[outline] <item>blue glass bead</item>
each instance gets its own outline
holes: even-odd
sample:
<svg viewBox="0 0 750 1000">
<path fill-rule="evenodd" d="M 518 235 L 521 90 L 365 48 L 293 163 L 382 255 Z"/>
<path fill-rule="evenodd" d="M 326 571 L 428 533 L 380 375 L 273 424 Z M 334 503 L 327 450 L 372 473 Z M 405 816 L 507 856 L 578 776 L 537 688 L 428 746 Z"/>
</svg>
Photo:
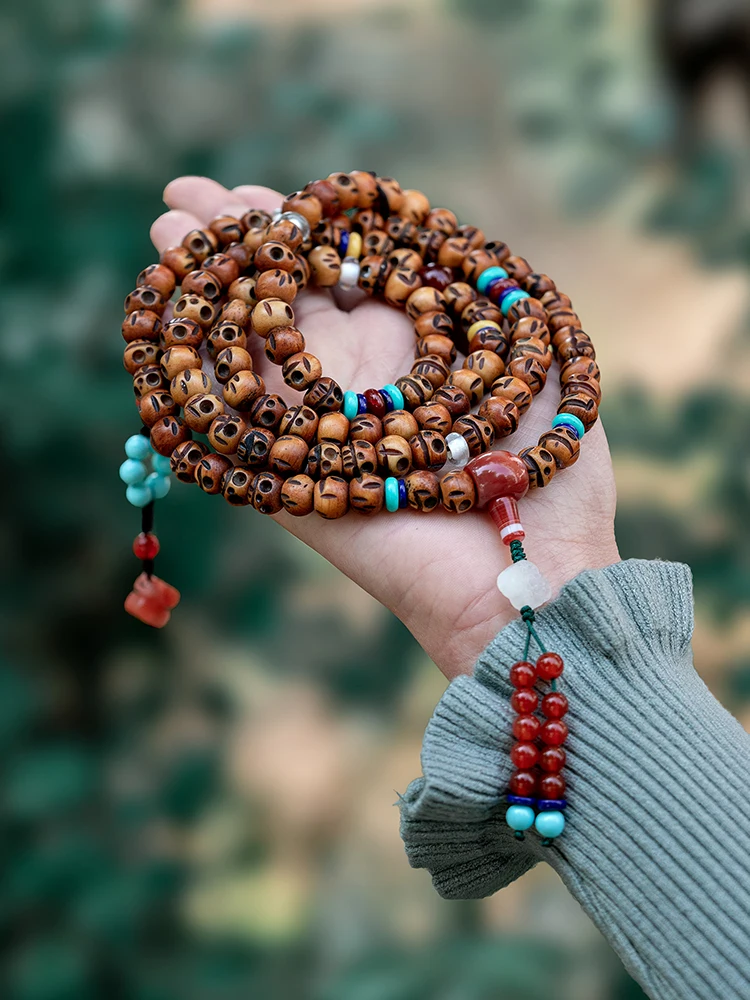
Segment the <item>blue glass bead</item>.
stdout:
<svg viewBox="0 0 750 1000">
<path fill-rule="evenodd" d="M 152 501 L 153 497 L 151 489 L 148 483 L 142 483 L 129 485 L 126 490 L 126 498 L 132 505 L 139 508 L 143 508 Z"/>
<path fill-rule="evenodd" d="M 406 508 L 408 503 L 406 486 L 404 479 L 400 478 L 397 481 L 398 485 L 399 499 L 399 507 L 402 509 Z"/>
<path fill-rule="evenodd" d="M 385 499 L 386 507 L 389 512 L 396 512 L 399 508 L 399 491 L 398 480 L 394 477 L 387 477 L 385 480 Z"/>
<path fill-rule="evenodd" d="M 147 469 L 143 462 L 135 459 L 128 458 L 119 466 L 119 477 L 126 485 L 131 485 L 143 482 L 147 474 Z"/>
<path fill-rule="evenodd" d="M 562 413 L 555 416 L 552 421 L 552 427 L 562 426 L 566 426 L 572 429 L 577 435 L 579 440 L 584 436 L 585 428 L 581 420 L 573 414 Z"/>
<path fill-rule="evenodd" d="M 505 817 L 507 825 L 514 831 L 524 831 L 529 829 L 534 825 L 535 815 L 533 808 L 527 805 L 511 805 L 508 809 Z"/>
<path fill-rule="evenodd" d="M 142 460 L 149 456 L 152 451 L 149 438 L 141 434 L 131 435 L 126 441 L 124 448 L 126 456 L 131 459 Z"/>
<path fill-rule="evenodd" d="M 549 811 L 556 810 L 563 811 L 567 806 L 567 801 L 564 799 L 542 799 L 537 802 L 537 807 L 539 811 Z"/>
<path fill-rule="evenodd" d="M 152 460 L 152 468 L 154 472 L 161 476 L 169 475 L 171 471 L 171 462 L 169 457 L 156 453 Z"/>
<path fill-rule="evenodd" d="M 529 293 L 521 289 L 511 289 L 501 298 L 499 305 L 503 316 L 507 316 L 511 306 L 522 299 L 530 297 Z"/>
<path fill-rule="evenodd" d="M 565 825 L 565 817 L 561 811 L 551 811 L 547 812 L 541 812 L 536 816 L 535 827 L 538 833 L 543 837 L 552 839 L 557 837 L 563 832 Z"/>
<path fill-rule="evenodd" d="M 357 394 L 358 404 L 358 413 L 362 414 L 367 412 L 367 402 L 365 396 L 362 394 Z"/>
<path fill-rule="evenodd" d="M 506 801 L 510 804 L 535 806 L 537 800 L 532 797 L 517 796 L 509 793 L 506 797 Z"/>
<path fill-rule="evenodd" d="M 358 415 L 359 409 L 359 402 L 357 394 L 352 391 L 346 391 L 344 395 L 343 411 L 348 420 L 352 420 Z"/>
<path fill-rule="evenodd" d="M 387 412 L 391 412 L 395 408 L 393 400 L 389 392 L 387 392 L 385 388 L 379 390 L 384 400 Z"/>
<path fill-rule="evenodd" d="M 158 500 L 163 498 L 169 493 L 171 486 L 171 477 L 161 475 L 156 472 L 152 472 L 146 480 L 146 484 L 150 489 L 150 491 L 153 495 L 153 499 Z"/>
<path fill-rule="evenodd" d="M 504 268 L 497 266 L 493 266 L 482 272 L 476 282 L 477 291 L 482 295 L 486 295 L 492 282 L 502 278 L 508 278 L 508 273 Z"/>
<path fill-rule="evenodd" d="M 396 385 L 388 384 L 384 387 L 392 401 L 394 409 L 399 410 L 404 409 L 405 405 L 405 401 L 402 393 Z"/>
<path fill-rule="evenodd" d="M 348 248 L 349 240 L 349 232 L 343 230 L 340 235 L 340 243 L 338 252 L 342 259 L 346 256 L 346 252 Z"/>
</svg>

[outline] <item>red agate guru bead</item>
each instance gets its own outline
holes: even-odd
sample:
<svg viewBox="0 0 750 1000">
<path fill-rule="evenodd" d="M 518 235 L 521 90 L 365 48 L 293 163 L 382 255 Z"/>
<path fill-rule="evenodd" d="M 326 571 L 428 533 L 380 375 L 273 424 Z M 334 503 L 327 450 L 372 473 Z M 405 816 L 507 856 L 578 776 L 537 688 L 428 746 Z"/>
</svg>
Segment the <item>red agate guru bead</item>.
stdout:
<svg viewBox="0 0 750 1000">
<path fill-rule="evenodd" d="M 476 487 L 478 508 L 484 507 L 496 498 L 507 497 L 517 500 L 522 498 L 529 490 L 529 477 L 525 463 L 516 455 L 506 451 L 491 451 L 477 456 L 466 465 L 465 470 L 471 475 Z"/>
</svg>

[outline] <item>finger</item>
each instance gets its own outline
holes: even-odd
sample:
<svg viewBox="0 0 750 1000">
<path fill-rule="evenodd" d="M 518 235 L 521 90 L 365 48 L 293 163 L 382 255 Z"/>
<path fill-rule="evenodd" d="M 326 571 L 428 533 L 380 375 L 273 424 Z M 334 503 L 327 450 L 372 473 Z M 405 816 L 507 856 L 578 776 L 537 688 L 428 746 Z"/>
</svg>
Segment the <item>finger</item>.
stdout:
<svg viewBox="0 0 750 1000">
<path fill-rule="evenodd" d="M 152 242 L 159 252 L 169 247 L 180 245 L 185 236 L 193 229 L 199 228 L 204 224 L 198 217 L 188 212 L 174 210 L 165 213 L 158 217 L 151 226 L 150 234 Z"/>
<path fill-rule="evenodd" d="M 207 224 L 221 214 L 243 214 L 246 209 L 244 202 L 234 194 L 217 182 L 209 178 L 197 176 L 183 176 L 171 181 L 164 190 L 164 201 L 170 208 L 189 212 L 201 219 L 201 225 Z"/>
<path fill-rule="evenodd" d="M 241 185 L 234 188 L 232 193 L 240 198 L 243 203 L 250 208 L 258 208 L 269 212 L 279 209 L 285 197 L 282 194 L 272 189 L 263 186 L 255 185 Z"/>
</svg>

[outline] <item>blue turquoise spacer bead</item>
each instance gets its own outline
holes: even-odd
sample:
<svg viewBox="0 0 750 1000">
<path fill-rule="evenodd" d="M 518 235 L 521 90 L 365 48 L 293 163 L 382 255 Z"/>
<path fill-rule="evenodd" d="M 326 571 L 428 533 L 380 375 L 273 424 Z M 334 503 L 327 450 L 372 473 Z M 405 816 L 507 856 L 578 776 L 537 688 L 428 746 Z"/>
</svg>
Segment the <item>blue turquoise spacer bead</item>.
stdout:
<svg viewBox="0 0 750 1000">
<path fill-rule="evenodd" d="M 358 404 L 358 413 L 362 414 L 367 412 L 367 400 L 363 394 L 357 394 Z"/>
<path fill-rule="evenodd" d="M 404 409 L 405 405 L 405 401 L 402 393 L 396 385 L 388 384 L 384 387 L 392 401 L 394 409 L 399 410 Z"/>
<path fill-rule="evenodd" d="M 141 508 L 145 507 L 152 501 L 153 497 L 152 491 L 147 482 L 129 485 L 126 490 L 126 497 L 129 503 L 136 507 Z"/>
<path fill-rule="evenodd" d="M 399 491 L 398 480 L 394 477 L 387 477 L 385 480 L 385 497 L 386 509 L 390 512 L 396 512 L 399 508 Z"/>
<path fill-rule="evenodd" d="M 384 389 L 379 390 L 381 395 L 383 398 L 386 407 L 386 411 L 390 412 L 395 409 L 395 406 L 392 398 L 390 394 Z"/>
<path fill-rule="evenodd" d="M 157 453 L 153 456 L 152 463 L 152 468 L 154 472 L 161 476 L 165 476 L 171 474 L 171 463 L 169 457 Z"/>
<path fill-rule="evenodd" d="M 506 795 L 506 800 L 509 804 L 526 805 L 534 807 L 536 804 L 536 799 L 529 797 L 518 796 L 511 794 Z"/>
<path fill-rule="evenodd" d="M 404 479 L 398 477 L 397 484 L 398 482 L 399 500 L 399 507 L 402 509 L 406 508 L 408 504 L 407 492 Z"/>
<path fill-rule="evenodd" d="M 521 300 L 530 297 L 529 293 L 521 289 L 511 289 L 501 298 L 499 306 L 504 317 L 507 315 L 512 305 Z"/>
<path fill-rule="evenodd" d="M 533 808 L 527 805 L 511 805 L 508 809 L 505 817 L 507 825 L 514 831 L 524 831 L 529 829 L 534 825 L 535 815 Z"/>
<path fill-rule="evenodd" d="M 480 294 L 485 295 L 487 292 L 491 283 L 499 279 L 508 277 L 508 272 L 503 268 L 499 266 L 493 266 L 482 272 L 476 282 L 476 287 Z"/>
<path fill-rule="evenodd" d="M 340 235 L 340 242 L 338 252 L 342 259 L 346 256 L 346 252 L 348 248 L 349 238 L 349 232 L 343 230 Z"/>
<path fill-rule="evenodd" d="M 581 420 L 573 414 L 562 413 L 555 416 L 552 421 L 552 427 L 563 426 L 569 427 L 574 430 L 580 440 L 585 435 L 585 427 Z"/>
<path fill-rule="evenodd" d="M 148 457 L 152 451 L 149 438 L 141 434 L 131 435 L 126 441 L 124 448 L 126 456 L 131 459 L 138 460 L 142 460 Z"/>
<path fill-rule="evenodd" d="M 534 824 L 538 833 L 543 837 L 552 839 L 558 837 L 563 832 L 565 825 L 565 817 L 561 811 L 548 811 L 538 813 Z"/>
<path fill-rule="evenodd" d="M 127 485 L 133 485 L 143 482 L 147 475 L 147 469 L 143 462 L 135 459 L 128 458 L 119 466 L 119 478 Z"/>
<path fill-rule="evenodd" d="M 152 472 L 147 478 L 145 484 L 149 489 L 154 499 L 157 500 L 163 499 L 169 492 L 171 487 L 171 478 L 168 476 L 161 475 L 156 472 Z"/>
<path fill-rule="evenodd" d="M 537 807 L 539 811 L 549 811 L 556 810 L 561 811 L 567 808 L 567 801 L 564 799 L 551 800 L 541 799 L 537 801 Z"/>
<path fill-rule="evenodd" d="M 359 402 L 357 394 L 352 391 L 346 391 L 344 394 L 343 411 L 348 420 L 352 420 L 359 414 Z"/>
</svg>

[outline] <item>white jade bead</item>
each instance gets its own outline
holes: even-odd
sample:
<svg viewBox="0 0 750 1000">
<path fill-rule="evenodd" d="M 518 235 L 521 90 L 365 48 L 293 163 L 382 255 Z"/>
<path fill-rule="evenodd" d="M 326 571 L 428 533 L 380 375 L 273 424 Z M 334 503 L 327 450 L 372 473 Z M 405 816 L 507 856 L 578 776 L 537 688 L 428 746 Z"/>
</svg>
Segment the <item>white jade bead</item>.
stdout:
<svg viewBox="0 0 750 1000">
<path fill-rule="evenodd" d="M 457 471 L 463 469 L 470 460 L 470 452 L 468 444 L 464 437 L 456 432 L 447 434 L 446 443 L 448 447 L 448 459 L 444 467 L 444 471 Z"/>
<path fill-rule="evenodd" d="M 273 221 L 288 220 L 294 223 L 303 232 L 303 242 L 305 242 L 310 238 L 311 230 L 308 220 L 302 214 L 292 211 L 274 213 Z"/>
<path fill-rule="evenodd" d="M 354 288 L 358 283 L 360 272 L 360 265 L 358 259 L 351 257 L 345 257 L 341 264 L 339 284 L 342 288 Z"/>
<path fill-rule="evenodd" d="M 500 591 L 518 611 L 526 606 L 536 609 L 551 599 L 553 593 L 552 586 L 536 565 L 528 560 L 521 560 L 512 564 L 499 574 L 497 580 L 497 586 Z"/>
</svg>

